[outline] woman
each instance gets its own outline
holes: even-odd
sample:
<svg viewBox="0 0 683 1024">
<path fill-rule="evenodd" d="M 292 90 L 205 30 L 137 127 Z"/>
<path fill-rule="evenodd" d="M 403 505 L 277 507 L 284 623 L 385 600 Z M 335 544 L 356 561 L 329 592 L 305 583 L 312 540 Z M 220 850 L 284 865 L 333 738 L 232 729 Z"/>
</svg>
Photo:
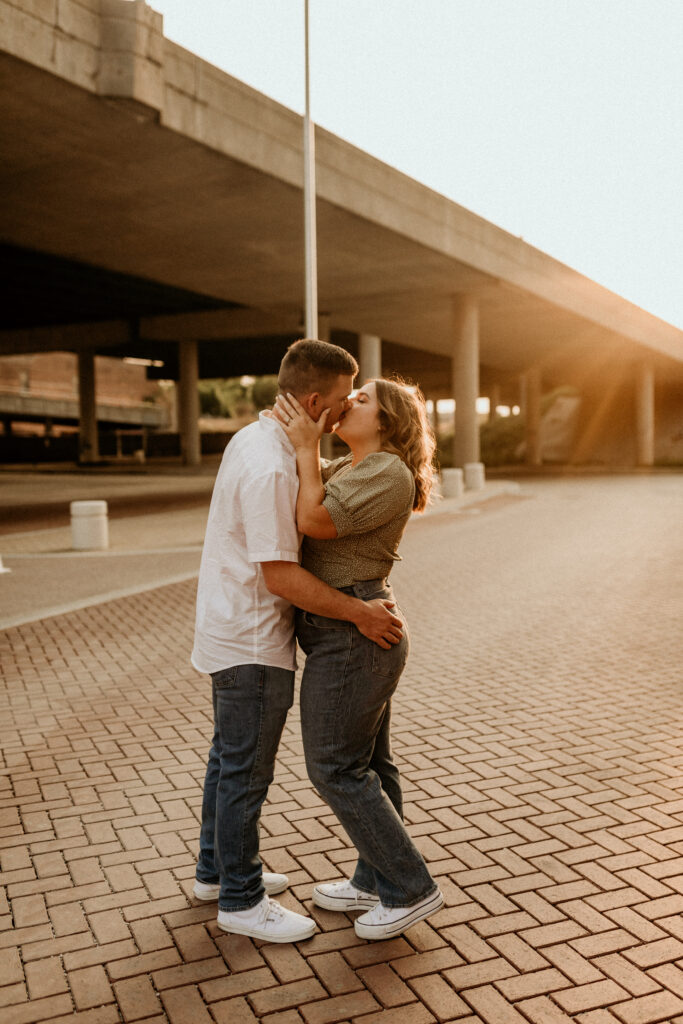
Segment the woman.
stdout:
<svg viewBox="0 0 683 1024">
<path fill-rule="evenodd" d="M 437 911 L 444 900 L 403 824 L 400 778 L 391 756 L 390 735 L 391 699 L 406 661 L 409 643 L 405 625 L 400 641 L 383 649 L 366 638 L 350 623 L 298 611 L 296 636 L 307 657 L 301 685 L 301 719 L 306 764 L 311 780 L 337 816 L 360 854 L 352 880 L 317 885 L 312 895 L 315 904 L 329 910 L 366 910 L 355 922 L 355 931 L 362 938 L 387 939 Z M 435 445 L 422 397 L 402 384 L 378 378 L 363 385 L 342 414 L 335 432 L 351 449 L 349 456 L 321 465 L 318 451 L 327 413 L 315 424 L 292 396 L 278 398 L 277 414 L 296 450 L 300 486 L 297 503 L 297 521 L 304 538 L 302 565 L 327 583 L 363 599 L 395 600 L 387 580 L 404 530 L 413 510 L 423 511 L 429 499 Z"/>
</svg>

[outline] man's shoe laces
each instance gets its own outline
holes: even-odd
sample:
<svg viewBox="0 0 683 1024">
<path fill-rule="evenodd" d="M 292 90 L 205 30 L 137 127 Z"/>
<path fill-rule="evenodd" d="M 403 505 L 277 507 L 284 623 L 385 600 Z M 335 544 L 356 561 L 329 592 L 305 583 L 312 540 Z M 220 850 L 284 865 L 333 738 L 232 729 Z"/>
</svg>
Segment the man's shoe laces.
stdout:
<svg viewBox="0 0 683 1024">
<path fill-rule="evenodd" d="M 265 906 L 261 918 L 261 923 L 272 922 L 274 923 L 283 919 L 285 915 L 283 907 L 276 901 L 266 896 L 264 899 Z"/>
</svg>

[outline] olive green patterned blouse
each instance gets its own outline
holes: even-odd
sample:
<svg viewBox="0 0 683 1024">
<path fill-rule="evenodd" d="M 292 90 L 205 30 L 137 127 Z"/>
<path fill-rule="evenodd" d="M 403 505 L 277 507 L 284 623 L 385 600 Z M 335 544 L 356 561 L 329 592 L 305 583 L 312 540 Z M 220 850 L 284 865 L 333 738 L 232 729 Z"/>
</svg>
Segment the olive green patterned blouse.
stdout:
<svg viewBox="0 0 683 1024">
<path fill-rule="evenodd" d="M 322 464 L 322 473 L 326 494 L 323 502 L 337 530 L 337 538 L 329 540 L 303 539 L 302 566 L 335 588 L 348 586 L 354 583 L 388 576 L 394 562 L 400 558 L 397 552 L 404 530 L 411 516 L 415 490 L 414 479 L 409 469 L 397 455 L 385 452 L 371 453 L 355 466 L 351 466 L 351 456 Z"/>
</svg>

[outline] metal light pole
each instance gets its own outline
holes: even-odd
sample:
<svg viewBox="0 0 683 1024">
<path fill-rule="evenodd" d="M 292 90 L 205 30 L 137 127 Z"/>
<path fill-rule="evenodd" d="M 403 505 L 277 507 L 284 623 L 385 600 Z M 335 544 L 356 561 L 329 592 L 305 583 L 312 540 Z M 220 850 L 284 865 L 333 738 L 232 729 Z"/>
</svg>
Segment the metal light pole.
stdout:
<svg viewBox="0 0 683 1024">
<path fill-rule="evenodd" d="M 315 142 L 314 125 L 310 118 L 309 71 L 309 0 L 304 0 L 305 4 L 305 104 L 304 127 L 304 218 L 305 240 L 305 332 L 307 338 L 318 338 L 317 282 L 316 202 L 315 157 Z"/>
</svg>

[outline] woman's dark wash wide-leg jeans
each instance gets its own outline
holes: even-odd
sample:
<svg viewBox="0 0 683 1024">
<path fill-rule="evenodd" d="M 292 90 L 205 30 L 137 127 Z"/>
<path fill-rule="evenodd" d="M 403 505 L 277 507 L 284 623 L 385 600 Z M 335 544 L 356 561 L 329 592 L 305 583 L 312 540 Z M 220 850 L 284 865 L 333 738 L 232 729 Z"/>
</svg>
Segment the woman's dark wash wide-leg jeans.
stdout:
<svg viewBox="0 0 683 1024">
<path fill-rule="evenodd" d="M 297 640 L 307 656 L 301 686 L 301 722 L 307 769 L 313 784 L 337 816 L 360 855 L 352 881 L 361 890 L 377 893 L 382 904 L 388 907 L 412 906 L 437 888 L 403 824 L 400 778 L 391 756 L 390 731 L 391 699 L 405 664 L 410 645 L 406 628 L 401 642 L 386 651 L 362 635 L 353 624 L 304 612 L 297 612 Z M 364 600 L 379 598 L 394 601 L 393 592 L 384 580 L 373 580 L 342 589 Z"/>
</svg>

